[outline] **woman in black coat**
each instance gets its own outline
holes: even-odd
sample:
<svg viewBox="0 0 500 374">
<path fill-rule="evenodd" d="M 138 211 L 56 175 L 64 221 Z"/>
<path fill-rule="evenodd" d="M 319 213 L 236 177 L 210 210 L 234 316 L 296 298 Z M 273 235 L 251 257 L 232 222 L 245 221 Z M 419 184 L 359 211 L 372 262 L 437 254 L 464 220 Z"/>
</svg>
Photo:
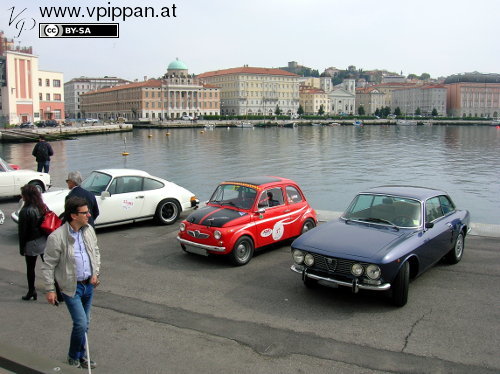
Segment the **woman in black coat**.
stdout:
<svg viewBox="0 0 500 374">
<path fill-rule="evenodd" d="M 40 191 L 34 186 L 29 184 L 21 187 L 21 195 L 25 203 L 19 213 L 19 217 L 18 228 L 19 236 L 20 254 L 25 257 L 27 271 L 28 293 L 21 298 L 24 300 L 37 299 L 37 293 L 35 287 L 35 268 L 38 255 L 42 256 L 42 262 L 46 243 L 46 237 L 40 228 L 45 212 L 47 208 L 42 199 Z"/>
</svg>

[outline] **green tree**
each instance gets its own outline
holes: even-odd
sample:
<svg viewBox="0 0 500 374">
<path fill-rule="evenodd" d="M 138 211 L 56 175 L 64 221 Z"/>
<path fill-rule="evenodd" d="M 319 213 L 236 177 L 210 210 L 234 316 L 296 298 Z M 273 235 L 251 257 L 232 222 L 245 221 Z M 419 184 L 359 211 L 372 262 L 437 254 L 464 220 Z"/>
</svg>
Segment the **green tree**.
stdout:
<svg viewBox="0 0 500 374">
<path fill-rule="evenodd" d="M 419 79 L 422 80 L 428 80 L 430 78 L 430 74 L 428 73 L 422 73 Z"/>
<path fill-rule="evenodd" d="M 417 116 L 421 115 L 421 110 L 418 106 L 415 111 L 415 115 Z"/>
<path fill-rule="evenodd" d="M 360 116 L 365 115 L 365 110 L 363 106 L 364 105 L 360 105 L 358 109 L 358 113 Z"/>
<path fill-rule="evenodd" d="M 380 118 L 381 114 L 379 108 L 376 108 L 375 113 L 374 112 L 375 116 L 379 116 Z"/>
<path fill-rule="evenodd" d="M 303 115 L 304 114 L 304 110 L 302 106 L 303 105 L 299 105 L 299 107 L 297 111 L 298 116 L 299 115 Z"/>
<path fill-rule="evenodd" d="M 282 111 L 279 107 L 279 105 L 276 105 L 276 107 L 274 113 L 274 114 L 279 116 L 280 114 L 281 116 Z"/>
<path fill-rule="evenodd" d="M 436 108 L 433 108 L 432 113 L 431 112 L 432 116 L 438 116 L 438 113 Z"/>
<path fill-rule="evenodd" d="M 419 77 L 415 74 L 410 74 L 406 77 L 409 79 L 413 79 L 411 80 L 416 79 Z"/>
<path fill-rule="evenodd" d="M 325 113 L 323 104 L 321 104 L 319 109 L 318 111 L 318 115 L 322 116 L 324 113 Z"/>
<path fill-rule="evenodd" d="M 391 111 L 390 107 L 387 106 L 385 107 L 381 110 L 382 117 L 386 118 L 391 112 Z"/>
<path fill-rule="evenodd" d="M 401 109 L 398 107 L 396 107 L 394 111 L 394 113 L 396 116 L 400 116 L 401 114 Z"/>
</svg>

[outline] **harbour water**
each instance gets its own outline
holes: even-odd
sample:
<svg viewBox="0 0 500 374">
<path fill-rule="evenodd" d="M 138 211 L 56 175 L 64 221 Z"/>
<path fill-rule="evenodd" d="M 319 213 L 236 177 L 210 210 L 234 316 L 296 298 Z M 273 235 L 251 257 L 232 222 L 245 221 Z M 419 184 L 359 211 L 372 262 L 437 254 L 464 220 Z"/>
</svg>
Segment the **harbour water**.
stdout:
<svg viewBox="0 0 500 374">
<path fill-rule="evenodd" d="M 159 130 L 139 129 L 126 133 L 83 136 L 75 140 L 52 142 L 55 154 L 51 163 L 52 184 L 63 188 L 68 170 L 79 170 L 85 175 L 94 169 L 105 168 L 134 168 L 146 170 L 152 174 L 175 182 L 193 191 L 202 201 L 207 200 L 219 181 L 240 176 L 263 175 L 277 175 L 297 180 L 313 207 L 320 210 L 343 211 L 356 192 L 373 186 L 391 184 L 405 184 L 439 188 L 449 192 L 458 207 L 470 209 L 473 222 L 500 224 L 500 130 L 492 126 L 338 126 L 334 127 L 316 126 L 301 126 L 297 128 L 267 128 L 163 129 Z M 35 169 L 36 165 L 31 153 L 34 143 L 19 144 L 0 144 L 0 157 L 23 168 Z M 125 150 L 130 154 L 126 157 L 121 154 Z"/>
</svg>

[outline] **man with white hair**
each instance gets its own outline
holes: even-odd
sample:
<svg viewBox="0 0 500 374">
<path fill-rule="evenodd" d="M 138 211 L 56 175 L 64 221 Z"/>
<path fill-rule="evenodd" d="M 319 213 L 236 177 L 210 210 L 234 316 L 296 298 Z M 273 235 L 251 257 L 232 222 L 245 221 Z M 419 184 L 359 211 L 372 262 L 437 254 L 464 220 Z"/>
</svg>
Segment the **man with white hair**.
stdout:
<svg viewBox="0 0 500 374">
<path fill-rule="evenodd" d="M 89 220 L 89 224 L 93 227 L 95 227 L 95 221 L 99 214 L 99 210 L 96 199 L 94 194 L 88 191 L 81 187 L 82 179 L 81 173 L 78 171 L 71 171 L 68 175 L 66 182 L 70 191 L 66 198 L 66 200 L 72 197 L 80 197 L 84 198 L 87 202 L 90 214 Z"/>
</svg>

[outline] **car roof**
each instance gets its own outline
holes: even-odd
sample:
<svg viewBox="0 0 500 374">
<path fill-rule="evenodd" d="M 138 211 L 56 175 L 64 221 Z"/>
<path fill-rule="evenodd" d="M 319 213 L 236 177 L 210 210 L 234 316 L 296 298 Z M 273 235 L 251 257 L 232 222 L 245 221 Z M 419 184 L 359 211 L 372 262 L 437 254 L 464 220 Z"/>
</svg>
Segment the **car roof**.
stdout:
<svg viewBox="0 0 500 374">
<path fill-rule="evenodd" d="M 145 171 L 136 169 L 100 169 L 94 171 L 108 174 L 114 177 L 119 176 L 146 176 L 151 177 L 152 175 Z"/>
<path fill-rule="evenodd" d="M 431 188 L 415 186 L 395 185 L 390 185 L 388 186 L 380 186 L 365 190 L 359 193 L 370 194 L 384 194 L 412 198 L 420 200 L 426 200 L 429 198 L 440 195 L 447 195 L 447 192 L 440 190 Z"/>
<path fill-rule="evenodd" d="M 289 179 L 273 176 L 255 176 L 253 177 L 244 177 L 227 180 L 223 183 L 227 184 L 229 183 L 233 183 L 248 184 L 258 186 L 262 186 L 267 184 L 280 183 L 295 183 Z"/>
</svg>

